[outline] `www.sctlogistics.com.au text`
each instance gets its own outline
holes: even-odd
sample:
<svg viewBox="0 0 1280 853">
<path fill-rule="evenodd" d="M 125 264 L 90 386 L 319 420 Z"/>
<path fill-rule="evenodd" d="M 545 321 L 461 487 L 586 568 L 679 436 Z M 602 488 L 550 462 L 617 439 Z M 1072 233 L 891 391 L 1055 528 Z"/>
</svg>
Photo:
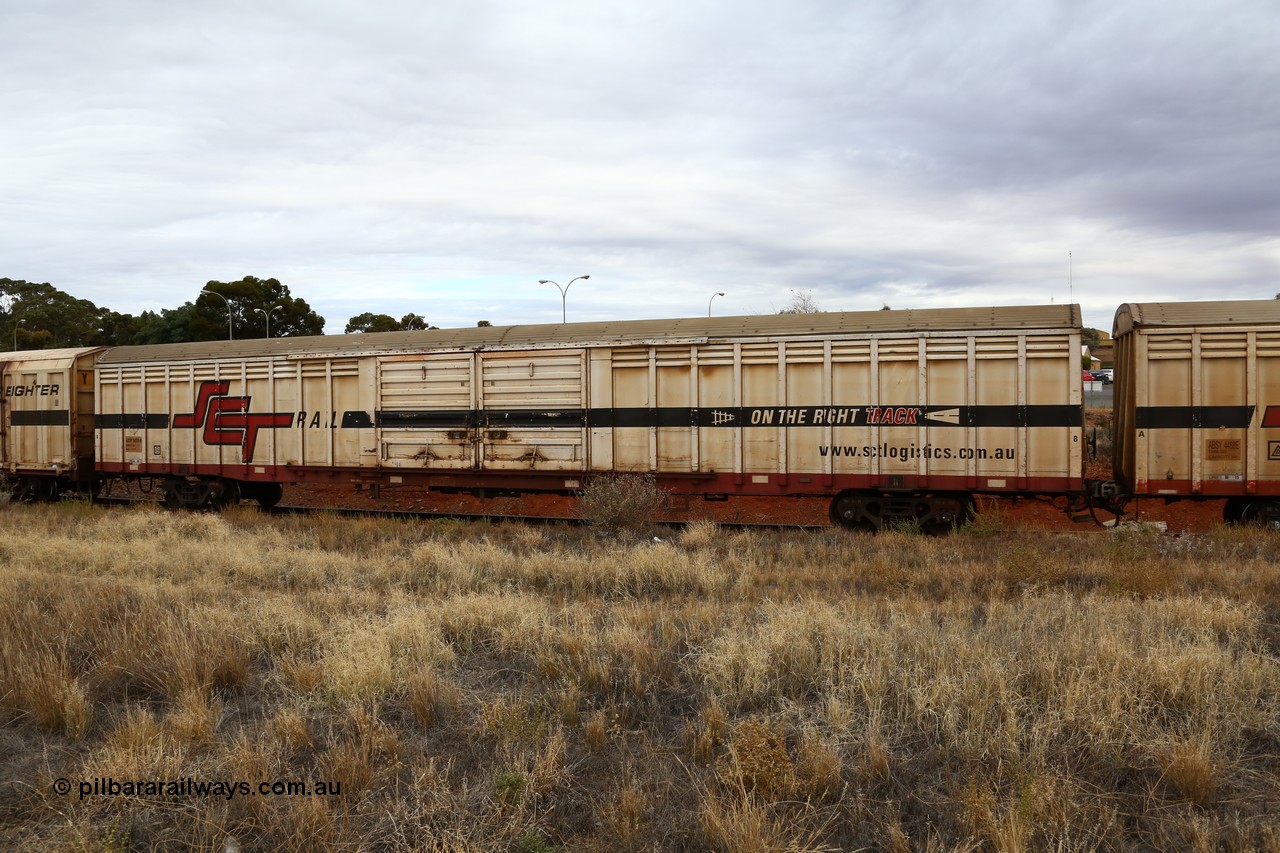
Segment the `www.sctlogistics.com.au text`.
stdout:
<svg viewBox="0 0 1280 853">
<path fill-rule="evenodd" d="M 279 780 L 256 782 L 237 780 L 200 780 L 189 777 L 171 780 L 120 780 L 110 777 L 99 777 L 80 781 L 75 785 L 80 801 L 92 797 L 116 797 L 208 799 L 215 798 L 230 800 L 236 797 L 263 796 L 341 796 L 341 782 L 334 780 Z M 70 780 L 60 779 L 54 781 L 54 791 L 65 796 L 72 791 Z"/>
</svg>

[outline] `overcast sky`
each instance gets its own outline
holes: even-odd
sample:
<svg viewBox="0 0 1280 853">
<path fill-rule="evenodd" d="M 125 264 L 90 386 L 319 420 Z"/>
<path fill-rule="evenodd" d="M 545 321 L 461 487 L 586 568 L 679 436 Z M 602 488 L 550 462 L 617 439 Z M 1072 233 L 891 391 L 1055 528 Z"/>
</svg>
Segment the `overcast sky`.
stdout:
<svg viewBox="0 0 1280 853">
<path fill-rule="evenodd" d="M 798 290 L 832 311 L 1080 301 L 1087 324 L 1107 329 L 1119 301 L 1271 297 L 1280 291 L 1280 3 L 1275 0 L 1070 0 L 1066 2 L 656 0 L 634 3 L 477 0 L 233 2 L 0 0 L 0 276 L 46 283 L 124 313 L 178 306 L 209 280 L 277 277 L 324 316 L 332 333 L 359 312 L 419 313 L 440 326 L 558 321 L 562 297 L 550 283 L 588 274 L 568 292 L 569 321 L 705 315 L 712 293 L 716 315 L 777 311 Z"/>
</svg>

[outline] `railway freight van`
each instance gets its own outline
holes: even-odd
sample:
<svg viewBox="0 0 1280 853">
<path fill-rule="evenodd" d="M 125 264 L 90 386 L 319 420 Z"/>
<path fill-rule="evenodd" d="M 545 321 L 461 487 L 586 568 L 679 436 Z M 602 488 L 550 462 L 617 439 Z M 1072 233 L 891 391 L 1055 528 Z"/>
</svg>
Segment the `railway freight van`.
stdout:
<svg viewBox="0 0 1280 853">
<path fill-rule="evenodd" d="M 52 499 L 65 490 L 86 488 L 94 482 L 94 361 L 103 348 L 54 349 L 0 354 L 0 466 L 10 482 L 9 494 L 12 499 Z"/>
<path fill-rule="evenodd" d="M 1114 474 L 1121 497 L 1228 498 L 1224 513 L 1227 521 L 1256 521 L 1280 526 L 1280 300 L 1173 303 L 1133 303 L 1120 306 L 1115 317 L 1116 370 Z"/>
<path fill-rule="evenodd" d="M 266 504 L 278 499 L 282 483 L 315 481 L 405 485 L 438 490 L 573 493 L 594 477 L 643 471 L 697 517 L 697 501 L 750 497 L 822 496 L 837 523 L 866 528 L 905 518 L 934 526 L 950 525 L 964 513 L 974 493 L 1081 493 L 1083 481 L 1080 315 L 1077 305 L 835 313 L 519 326 L 115 348 L 102 354 L 97 369 L 98 463 L 102 475 L 159 477 L 170 504 L 194 507 L 253 496 Z"/>
</svg>

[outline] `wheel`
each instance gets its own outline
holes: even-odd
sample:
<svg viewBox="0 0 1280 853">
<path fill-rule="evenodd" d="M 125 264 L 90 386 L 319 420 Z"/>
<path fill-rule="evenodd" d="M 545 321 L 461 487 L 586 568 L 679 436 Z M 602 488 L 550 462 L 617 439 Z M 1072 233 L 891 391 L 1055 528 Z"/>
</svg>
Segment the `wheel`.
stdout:
<svg viewBox="0 0 1280 853">
<path fill-rule="evenodd" d="M 180 487 L 183 481 L 172 479 L 165 479 L 161 485 L 162 493 L 160 504 L 164 509 L 178 509 L 183 505 L 180 491 Z"/>
<path fill-rule="evenodd" d="M 1243 498 L 1235 497 L 1227 500 L 1223 509 L 1223 519 L 1226 524 L 1235 525 L 1242 523 L 1245 510 L 1248 508 L 1250 502 Z"/>
<path fill-rule="evenodd" d="M 972 496 L 965 494 L 940 494 L 921 501 L 921 506 L 918 512 L 922 531 L 930 535 L 945 535 L 966 524 L 973 519 L 975 512 Z"/>
<path fill-rule="evenodd" d="M 1241 517 L 1241 521 L 1246 524 L 1260 526 L 1275 530 L 1280 530 L 1280 500 L 1256 500 L 1249 503 L 1244 507 Z"/>
<path fill-rule="evenodd" d="M 279 503 L 283 495 L 283 484 L 267 481 L 266 483 L 255 483 L 248 496 L 256 501 L 262 509 L 270 509 Z"/>
<path fill-rule="evenodd" d="M 875 532 L 881 528 L 881 508 L 879 502 L 872 496 L 861 495 L 853 492 L 845 492 L 833 499 L 829 509 L 829 516 L 833 524 L 850 530 L 862 532 Z"/>
<path fill-rule="evenodd" d="M 221 480 L 212 484 L 209 490 L 208 506 L 217 511 L 237 504 L 241 497 L 241 491 L 240 484 L 234 480 Z"/>
</svg>

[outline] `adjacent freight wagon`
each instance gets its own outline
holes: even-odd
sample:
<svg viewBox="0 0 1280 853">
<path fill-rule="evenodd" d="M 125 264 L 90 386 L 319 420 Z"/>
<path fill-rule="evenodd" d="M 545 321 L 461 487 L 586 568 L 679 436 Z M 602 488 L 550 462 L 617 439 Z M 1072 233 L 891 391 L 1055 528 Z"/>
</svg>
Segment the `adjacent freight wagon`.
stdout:
<svg viewBox="0 0 1280 853">
<path fill-rule="evenodd" d="M 0 466 L 10 483 L 10 498 L 51 500 L 63 491 L 90 489 L 95 479 L 94 450 L 94 364 L 101 347 L 2 353 L 0 359 Z"/>
<path fill-rule="evenodd" d="M 1280 300 L 1253 301 L 1124 304 L 1117 311 L 1114 326 L 1116 345 L 1114 474 L 1120 498 L 1150 496 L 1169 499 L 1226 498 L 1226 521 L 1254 521 L 1280 527 Z"/>
<path fill-rule="evenodd" d="M 696 518 L 698 500 L 728 500 L 738 496 L 824 496 L 834 522 L 873 529 L 895 520 L 913 519 L 928 527 L 948 527 L 967 512 L 974 493 L 1083 493 L 1080 315 L 1077 305 L 945 310 L 888 311 L 523 326 L 113 348 L 96 359 L 98 476 L 159 478 L 169 505 L 203 507 L 248 497 L 273 504 L 285 483 L 318 481 L 478 492 L 575 492 L 592 478 L 622 472 L 647 472 Z"/>
</svg>

